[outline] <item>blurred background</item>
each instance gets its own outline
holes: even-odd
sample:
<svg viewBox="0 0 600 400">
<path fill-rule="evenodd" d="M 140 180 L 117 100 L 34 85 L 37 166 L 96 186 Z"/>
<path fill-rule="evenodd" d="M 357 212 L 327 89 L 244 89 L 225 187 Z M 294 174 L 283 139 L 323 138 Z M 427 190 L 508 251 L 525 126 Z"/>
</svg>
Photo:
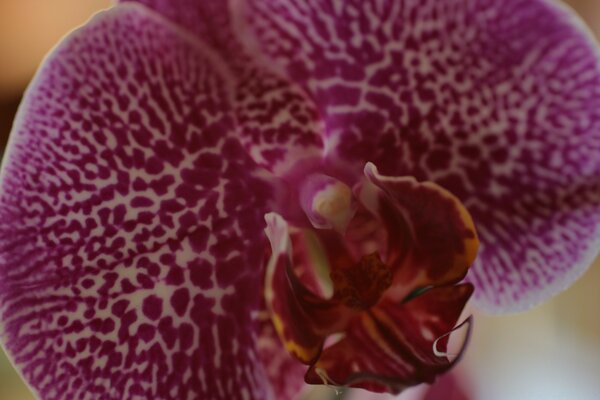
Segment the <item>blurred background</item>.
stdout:
<svg viewBox="0 0 600 400">
<path fill-rule="evenodd" d="M 600 399 L 600 286 L 600 260 L 571 288 L 551 301 L 528 312 L 512 316 L 492 317 L 476 314 L 475 327 L 471 345 L 457 373 L 470 400 L 596 400 Z M 110 6 L 111 0 L 0 0 L 0 150 L 4 147 L 22 93 L 46 53 L 68 32 L 84 22 L 97 11 Z M 0 400 L 29 400 L 33 397 L 0 350 Z M 569 4 L 580 14 L 596 35 L 600 38 L 600 0 L 569 0 Z M 449 400 L 446 395 L 427 400 Z"/>
</svg>

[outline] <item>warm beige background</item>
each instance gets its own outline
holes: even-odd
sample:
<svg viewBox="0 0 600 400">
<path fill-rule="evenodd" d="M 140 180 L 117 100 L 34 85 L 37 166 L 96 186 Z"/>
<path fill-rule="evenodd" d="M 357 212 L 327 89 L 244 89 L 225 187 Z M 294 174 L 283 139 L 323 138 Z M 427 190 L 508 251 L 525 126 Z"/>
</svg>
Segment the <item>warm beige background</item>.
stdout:
<svg viewBox="0 0 600 400">
<path fill-rule="evenodd" d="M 600 265 L 598 261 L 577 284 L 551 301 L 531 311 L 516 316 L 490 317 L 477 315 L 473 340 L 462 369 L 470 381 L 476 400 L 600 400 L 600 383 L 597 376 L 600 371 Z M 6 136 L 20 94 L 46 52 L 68 31 L 88 19 L 95 11 L 110 6 L 110 0 L 0 0 L 0 146 Z M 27 400 L 33 398 L 0 351 L 0 400 Z M 600 36 L 600 0 L 572 0 L 567 2 L 574 6 L 596 33 Z"/>
</svg>

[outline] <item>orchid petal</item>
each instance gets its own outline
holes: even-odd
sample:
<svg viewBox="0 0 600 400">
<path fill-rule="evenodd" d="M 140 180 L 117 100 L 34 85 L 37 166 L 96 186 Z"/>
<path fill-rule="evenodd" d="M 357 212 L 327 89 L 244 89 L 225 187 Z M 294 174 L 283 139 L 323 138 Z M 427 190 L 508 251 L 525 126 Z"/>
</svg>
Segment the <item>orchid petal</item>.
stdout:
<svg viewBox="0 0 600 400">
<path fill-rule="evenodd" d="M 382 302 L 370 312 L 362 314 L 352 322 L 344 337 L 340 341 L 325 349 L 316 364 L 312 365 L 306 375 L 306 382 L 314 384 L 324 383 L 362 388 L 377 392 L 389 391 L 397 393 L 409 386 L 424 382 L 432 383 L 436 376 L 448 370 L 456 360 L 451 361 L 446 357 L 435 356 L 434 345 L 438 338 L 452 330 L 473 290 L 470 284 L 463 285 L 434 288 L 403 304 Z M 465 348 L 463 343 L 459 356 Z"/>
<path fill-rule="evenodd" d="M 271 171 L 274 175 L 287 178 L 292 184 L 296 184 L 294 175 L 302 174 L 319 164 L 323 154 L 322 125 L 315 105 L 298 86 L 260 67 L 248 68 L 243 71 L 235 71 L 237 75 L 241 75 L 235 88 L 235 111 L 238 123 L 238 136 L 251 158 L 260 166 Z"/>
<path fill-rule="evenodd" d="M 325 146 L 330 162 L 359 171 L 366 161 L 374 161 L 387 176 L 409 176 L 436 182 L 462 199 L 477 222 L 482 242 L 480 255 L 468 278 L 477 287 L 476 302 L 488 311 L 501 312 L 522 310 L 543 301 L 570 285 L 588 266 L 600 248 L 600 100 L 600 71 L 596 46 L 579 19 L 556 2 L 545 0 L 409 0 L 398 1 L 272 0 L 246 0 L 237 10 L 253 33 L 244 35 L 249 46 L 262 49 L 258 53 L 302 86 L 316 102 L 326 128 Z"/>
<path fill-rule="evenodd" d="M 141 4 L 159 13 L 184 29 L 204 40 L 208 45 L 223 55 L 240 53 L 241 47 L 234 30 L 235 22 L 232 17 L 229 0 L 179 0 L 175 1 L 169 0 L 117 0 L 117 3 L 127 4 L 136 3 Z"/>
<path fill-rule="evenodd" d="M 50 54 L 26 94 L 13 129 L 0 180 L 0 339 L 19 370 L 41 399 L 139 398 L 185 399 L 271 398 L 270 387 L 256 348 L 257 322 L 251 317 L 259 308 L 262 293 L 253 289 L 261 284 L 264 241 L 262 218 L 271 190 L 265 182 L 253 176 L 257 169 L 235 137 L 236 126 L 228 91 L 233 83 L 226 66 L 199 41 L 142 6 L 119 6 L 101 14 L 72 34 Z"/>
<path fill-rule="evenodd" d="M 227 0 L 184 0 L 180 1 L 160 0 L 120 0 L 121 3 L 140 3 L 158 12 L 192 34 L 198 36 L 225 60 L 236 75 L 235 102 L 236 114 L 238 118 L 238 133 L 242 143 L 250 155 L 258 164 L 280 176 L 293 172 L 297 163 L 303 170 L 308 163 L 320 158 L 323 151 L 323 127 L 315 104 L 308 98 L 300 87 L 254 59 L 254 55 L 245 48 L 238 36 L 240 28 L 231 10 L 235 5 Z"/>
</svg>

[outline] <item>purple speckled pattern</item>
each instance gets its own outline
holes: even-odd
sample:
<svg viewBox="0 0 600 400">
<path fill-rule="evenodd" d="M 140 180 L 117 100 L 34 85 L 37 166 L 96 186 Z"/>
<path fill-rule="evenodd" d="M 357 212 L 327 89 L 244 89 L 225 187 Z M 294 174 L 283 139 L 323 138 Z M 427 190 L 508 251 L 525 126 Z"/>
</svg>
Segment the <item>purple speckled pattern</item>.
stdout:
<svg viewBox="0 0 600 400">
<path fill-rule="evenodd" d="M 276 64 L 314 99 L 325 124 L 325 148 L 332 163 L 347 163 L 352 168 L 361 169 L 366 161 L 373 161 L 385 175 L 414 176 L 420 180 L 433 180 L 459 197 L 471 212 L 480 233 L 482 244 L 479 257 L 467 278 L 476 286 L 475 302 L 489 312 L 519 311 L 533 306 L 569 286 L 589 265 L 600 248 L 600 74 L 597 52 L 590 38 L 570 12 L 543 0 L 407 0 L 401 1 L 249 0 L 236 9 L 254 34 L 243 35 L 252 47 L 260 48 L 263 57 Z"/>
<path fill-rule="evenodd" d="M 329 162 L 360 170 L 368 160 L 376 163 L 383 173 L 394 176 L 411 175 L 420 180 L 433 180 L 455 194 L 464 202 L 478 224 L 482 243 L 479 258 L 467 278 L 476 285 L 475 302 L 487 312 L 512 312 L 530 308 L 569 286 L 588 267 L 600 248 L 600 76 L 596 46 L 580 20 L 555 0 L 399 0 L 395 1 L 275 0 L 185 1 L 185 6 L 162 0 L 139 0 L 201 36 L 219 20 L 223 28 L 215 41 L 224 49 L 233 48 L 234 30 L 260 60 L 301 86 L 314 102 L 324 125 L 324 146 Z M 207 19 L 211 12 L 220 18 Z"/>
<path fill-rule="evenodd" d="M 321 159 L 323 151 L 323 130 L 315 105 L 302 91 L 299 87 L 280 77 L 248 62 L 243 69 L 234 68 L 234 73 L 238 74 L 235 89 L 234 109 L 237 120 L 237 130 L 240 141 L 251 158 L 260 166 L 271 172 L 276 176 L 284 176 L 292 171 L 297 163 L 309 163 Z"/>
<path fill-rule="evenodd" d="M 263 249 L 262 223 L 270 187 L 251 175 L 256 168 L 237 140 L 227 89 L 230 78 L 212 54 L 140 7 L 119 7 L 100 15 L 61 44 L 43 66 L 20 109 L 3 172 L 0 205 L 0 307 L 3 344 L 26 379 L 42 399 L 267 399 L 270 388 L 256 348 L 258 323 L 252 313 L 259 308 Z"/>
<path fill-rule="evenodd" d="M 382 174 L 432 180 L 461 198 L 474 218 L 481 241 L 480 256 L 469 275 L 478 305 L 491 312 L 523 310 L 546 299 L 574 282 L 596 254 L 600 243 L 600 73 L 596 50 L 575 16 L 547 0 L 143 0 L 102 13 L 62 42 L 45 62 L 28 91 L 15 122 L 0 178 L 0 336 L 4 347 L 35 392 L 43 399 L 290 399 L 300 386 L 301 373 L 283 353 L 261 311 L 265 240 L 263 216 L 280 193 L 267 177 L 295 177 L 297 164 L 323 165 L 350 180 L 360 178 L 366 162 L 375 162 Z"/>
<path fill-rule="evenodd" d="M 274 70 L 270 70 L 271 65 L 262 65 L 260 59 L 255 59 L 254 49 L 244 49 L 243 40 L 238 38 L 236 14 L 229 11 L 230 7 L 234 8 L 238 6 L 225 0 L 159 0 L 139 1 L 119 0 L 120 3 L 141 3 L 157 11 L 197 37 L 225 60 L 235 76 L 236 81 L 234 90 L 238 137 L 251 158 L 262 167 L 279 175 L 285 174 L 298 161 L 319 159 L 323 151 L 323 125 L 314 102 L 307 95 L 299 85 L 294 84 L 284 75 L 279 74 Z"/>
</svg>

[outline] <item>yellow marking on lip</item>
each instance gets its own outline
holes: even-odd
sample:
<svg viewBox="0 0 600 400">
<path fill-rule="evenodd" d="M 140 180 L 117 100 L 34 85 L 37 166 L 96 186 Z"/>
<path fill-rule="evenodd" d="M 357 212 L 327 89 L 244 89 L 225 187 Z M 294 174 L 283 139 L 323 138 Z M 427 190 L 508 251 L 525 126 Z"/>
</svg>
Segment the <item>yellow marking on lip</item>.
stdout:
<svg viewBox="0 0 600 400">
<path fill-rule="evenodd" d="M 440 186 L 431 182 L 425 182 L 424 185 L 436 190 L 437 190 L 440 195 L 452 201 L 458 214 L 459 218 L 463 225 L 465 233 L 470 232 L 472 237 L 464 236 L 461 238 L 465 250 L 461 253 L 455 253 L 453 259 L 452 267 L 448 272 L 452 275 L 452 271 L 457 268 L 463 268 L 466 264 L 466 268 L 470 268 L 475 260 L 479 249 L 479 240 L 475 225 L 471 215 L 461 201 L 452 193 Z"/>
<path fill-rule="evenodd" d="M 285 337 L 284 330 L 284 324 L 280 317 L 274 313 L 272 313 L 272 321 L 276 331 L 280 339 L 287 351 L 303 363 L 309 365 L 314 362 L 317 356 L 319 355 L 321 346 L 320 345 L 313 348 L 303 346 L 292 339 Z"/>
</svg>

